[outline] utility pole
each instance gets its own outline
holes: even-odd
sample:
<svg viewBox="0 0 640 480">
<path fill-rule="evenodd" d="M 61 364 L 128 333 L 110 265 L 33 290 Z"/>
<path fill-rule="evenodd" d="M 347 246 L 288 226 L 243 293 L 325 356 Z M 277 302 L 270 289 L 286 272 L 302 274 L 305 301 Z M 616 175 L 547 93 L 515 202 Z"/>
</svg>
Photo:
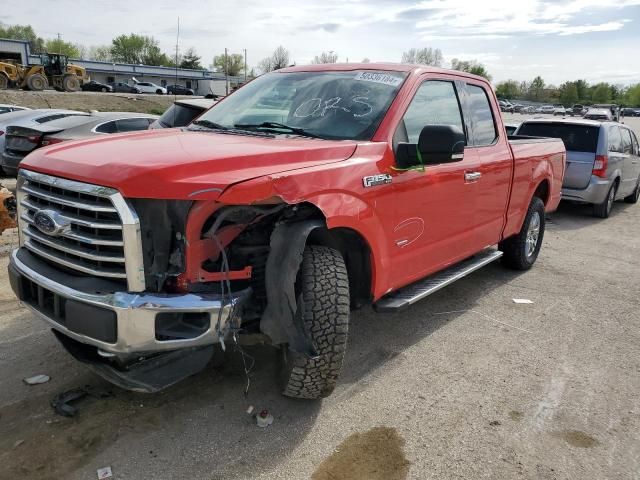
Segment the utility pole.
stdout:
<svg viewBox="0 0 640 480">
<path fill-rule="evenodd" d="M 230 94 L 229 93 L 229 87 L 228 68 L 228 59 L 227 48 L 225 48 L 225 63 L 224 61 L 225 69 L 225 85 L 226 95 Z"/>
<path fill-rule="evenodd" d="M 247 51 L 245 47 L 244 52 L 244 81 L 246 84 L 247 78 Z"/>
</svg>

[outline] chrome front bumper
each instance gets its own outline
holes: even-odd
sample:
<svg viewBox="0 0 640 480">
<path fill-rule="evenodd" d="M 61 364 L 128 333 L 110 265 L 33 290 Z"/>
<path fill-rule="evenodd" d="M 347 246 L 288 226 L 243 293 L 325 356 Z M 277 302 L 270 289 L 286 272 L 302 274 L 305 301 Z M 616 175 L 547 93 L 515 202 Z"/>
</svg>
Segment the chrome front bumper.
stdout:
<svg viewBox="0 0 640 480">
<path fill-rule="evenodd" d="M 225 296 L 223 300 L 219 295 L 209 294 L 182 294 L 174 295 L 118 292 L 105 294 L 90 294 L 73 289 L 53 281 L 34 270 L 21 261 L 17 250 L 12 253 L 9 266 L 9 274 L 13 290 L 26 306 L 57 331 L 81 343 L 94 346 L 103 352 L 124 356 L 132 354 L 154 353 L 192 347 L 204 346 L 219 343 L 235 327 L 239 326 L 239 319 L 235 314 L 236 308 L 244 295 Z M 25 284 L 23 278 L 34 283 L 38 299 L 46 297 L 50 299 L 59 296 L 66 301 L 73 301 L 75 311 L 79 311 L 77 305 L 86 306 L 87 312 L 96 307 L 96 311 L 107 312 L 112 318 L 115 314 L 116 329 L 115 342 L 103 341 L 67 328 L 64 319 L 58 318 L 32 298 L 26 301 L 20 286 Z M 206 331 L 194 338 L 174 340 L 157 340 L 156 335 L 156 315 L 163 313 L 195 313 L 205 313 L 209 314 L 209 325 Z M 93 321 L 91 315 L 78 319 L 73 319 L 74 325 L 80 323 L 87 324 Z"/>
</svg>

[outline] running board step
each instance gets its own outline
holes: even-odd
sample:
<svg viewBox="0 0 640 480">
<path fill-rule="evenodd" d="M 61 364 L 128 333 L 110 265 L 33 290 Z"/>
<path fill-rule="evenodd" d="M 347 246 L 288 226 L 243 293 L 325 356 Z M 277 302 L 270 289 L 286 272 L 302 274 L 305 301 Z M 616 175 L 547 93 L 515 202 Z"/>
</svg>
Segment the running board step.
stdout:
<svg viewBox="0 0 640 480">
<path fill-rule="evenodd" d="M 374 309 L 378 312 L 396 312 L 402 310 L 448 285 L 466 276 L 484 266 L 496 260 L 502 256 L 503 252 L 497 250 L 489 249 L 478 254 L 433 275 L 420 280 L 387 295 L 374 304 Z"/>
</svg>

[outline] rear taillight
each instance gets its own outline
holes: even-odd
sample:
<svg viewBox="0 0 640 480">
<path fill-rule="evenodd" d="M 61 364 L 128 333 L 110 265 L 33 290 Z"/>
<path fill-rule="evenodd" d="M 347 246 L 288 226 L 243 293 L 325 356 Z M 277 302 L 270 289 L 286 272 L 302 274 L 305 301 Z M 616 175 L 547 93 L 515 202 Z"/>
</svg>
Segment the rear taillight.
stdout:
<svg viewBox="0 0 640 480">
<path fill-rule="evenodd" d="M 597 155 L 593 167 L 592 174 L 599 177 L 606 178 L 607 176 L 608 157 L 605 155 Z"/>
<path fill-rule="evenodd" d="M 56 138 L 52 137 L 47 138 L 43 139 L 42 144 L 42 146 L 46 146 L 63 142 L 65 140 L 63 139 Z"/>
</svg>

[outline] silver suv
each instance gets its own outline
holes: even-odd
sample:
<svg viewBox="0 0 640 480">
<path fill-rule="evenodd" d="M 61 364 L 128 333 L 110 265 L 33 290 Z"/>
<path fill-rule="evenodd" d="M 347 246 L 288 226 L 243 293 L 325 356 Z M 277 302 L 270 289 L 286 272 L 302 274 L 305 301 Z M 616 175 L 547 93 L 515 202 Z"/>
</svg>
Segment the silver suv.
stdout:
<svg viewBox="0 0 640 480">
<path fill-rule="evenodd" d="M 533 120 L 522 123 L 517 132 L 518 135 L 561 138 L 564 142 L 567 152 L 566 170 L 563 183 L 562 194 L 563 199 L 593 204 L 594 215 L 604 218 L 608 218 L 615 200 L 623 199 L 628 203 L 637 203 L 640 193 L 640 148 L 635 133 L 625 125 L 612 122 L 601 122 L 586 120 Z"/>
</svg>

